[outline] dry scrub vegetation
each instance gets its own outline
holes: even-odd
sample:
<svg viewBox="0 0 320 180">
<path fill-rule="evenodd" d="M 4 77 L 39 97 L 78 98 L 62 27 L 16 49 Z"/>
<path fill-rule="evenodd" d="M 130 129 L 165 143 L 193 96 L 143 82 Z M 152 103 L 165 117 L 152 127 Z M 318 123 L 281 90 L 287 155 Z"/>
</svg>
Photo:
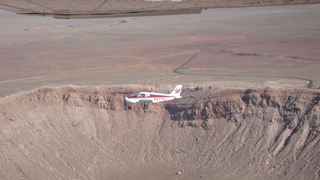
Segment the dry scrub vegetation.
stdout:
<svg viewBox="0 0 320 180">
<path fill-rule="evenodd" d="M 151 104 L 146 111 L 138 104 L 128 111 L 122 97 L 141 91 L 169 92 L 173 86 L 152 87 L 148 86 L 128 85 L 126 86 L 82 87 L 70 86 L 42 88 L 28 92 L 23 92 L 0 99 L 0 137 L 1 147 L 0 164 L 1 168 L 0 179 L 319 179 L 320 173 L 320 135 L 320 92 L 315 90 L 299 89 L 262 88 L 256 89 L 228 89 L 211 86 L 193 86 L 185 87 L 182 92 L 183 99 L 157 104 Z"/>
</svg>

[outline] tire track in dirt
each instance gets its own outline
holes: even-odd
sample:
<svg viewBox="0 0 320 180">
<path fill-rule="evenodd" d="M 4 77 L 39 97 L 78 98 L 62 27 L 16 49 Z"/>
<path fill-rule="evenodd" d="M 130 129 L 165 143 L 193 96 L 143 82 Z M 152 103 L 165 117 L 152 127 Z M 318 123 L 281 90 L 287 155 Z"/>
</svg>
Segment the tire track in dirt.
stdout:
<svg viewBox="0 0 320 180">
<path fill-rule="evenodd" d="M 90 68 L 82 69 L 66 73 L 55 74 L 39 76 L 29 77 L 25 78 L 21 78 L 9 80 L 0 81 L 0 84 L 13 82 L 22 81 L 37 79 L 45 78 L 50 77 L 60 76 L 65 75 L 63 76 L 68 75 L 70 75 L 79 73 L 83 73 L 83 72 L 96 70 L 103 69 L 108 67 L 112 67 L 109 65 L 105 66 L 95 67 Z"/>
<path fill-rule="evenodd" d="M 217 49 L 212 49 L 210 50 L 205 50 L 199 51 L 192 55 L 185 63 L 178 67 L 173 70 L 173 74 L 174 73 L 182 75 L 188 75 L 203 76 L 207 76 L 224 77 L 242 77 L 259 78 L 270 78 L 283 79 L 287 79 L 300 80 L 307 81 L 307 88 L 312 89 L 314 85 L 314 81 L 310 79 L 297 77 L 289 77 L 271 76 L 264 76 L 254 75 L 256 76 L 250 75 L 230 75 L 212 74 L 200 74 L 202 73 L 195 74 L 182 72 L 178 71 L 181 70 L 184 66 L 188 65 L 191 61 L 194 61 L 199 54 L 204 52 L 216 50 Z"/>
</svg>

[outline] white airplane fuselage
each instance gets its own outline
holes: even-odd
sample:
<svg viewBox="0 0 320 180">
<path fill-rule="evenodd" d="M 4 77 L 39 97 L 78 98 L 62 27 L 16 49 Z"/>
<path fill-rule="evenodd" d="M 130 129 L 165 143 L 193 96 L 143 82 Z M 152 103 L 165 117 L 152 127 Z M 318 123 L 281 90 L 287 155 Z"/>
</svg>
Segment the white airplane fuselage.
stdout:
<svg viewBox="0 0 320 180">
<path fill-rule="evenodd" d="M 129 103 L 146 103 L 144 104 L 151 103 L 155 103 L 177 99 L 182 98 L 180 95 L 182 89 L 182 85 L 177 85 L 172 91 L 170 94 L 157 93 L 149 92 L 141 92 L 136 95 L 132 96 L 125 97 L 125 101 Z"/>
<path fill-rule="evenodd" d="M 160 102 L 167 101 L 175 99 L 182 98 L 181 96 L 173 96 L 169 94 L 152 93 L 148 92 L 141 92 L 138 94 L 133 96 L 125 97 L 126 102 L 133 103 L 141 103 L 145 102 L 156 103 Z"/>
</svg>

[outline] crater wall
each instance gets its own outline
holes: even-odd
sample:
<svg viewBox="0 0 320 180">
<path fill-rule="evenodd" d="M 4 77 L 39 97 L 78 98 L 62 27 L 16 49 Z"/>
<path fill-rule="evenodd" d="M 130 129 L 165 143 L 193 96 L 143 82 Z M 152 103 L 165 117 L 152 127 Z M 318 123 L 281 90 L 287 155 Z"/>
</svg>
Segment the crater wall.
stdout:
<svg viewBox="0 0 320 180">
<path fill-rule="evenodd" d="M 270 88 L 250 89 L 227 89 L 210 86 L 186 86 L 182 92 L 182 99 L 156 104 L 150 104 L 146 111 L 140 104 L 134 104 L 130 110 L 123 101 L 123 97 L 142 91 L 169 92 L 174 86 L 163 86 L 157 87 L 133 85 L 129 86 L 81 87 L 74 86 L 47 87 L 17 94 L 0 99 L 0 116 L 1 168 L 0 179 L 215 179 L 320 179 L 319 137 L 320 127 L 320 92 L 315 90 Z"/>
</svg>

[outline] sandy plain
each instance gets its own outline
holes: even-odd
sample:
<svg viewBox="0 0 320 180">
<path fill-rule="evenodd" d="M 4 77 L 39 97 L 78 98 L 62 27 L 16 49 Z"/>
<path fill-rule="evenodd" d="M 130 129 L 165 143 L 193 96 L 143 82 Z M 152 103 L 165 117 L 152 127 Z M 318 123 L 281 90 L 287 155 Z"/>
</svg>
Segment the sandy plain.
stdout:
<svg viewBox="0 0 320 180">
<path fill-rule="evenodd" d="M 0 18 L 1 25 L 0 32 L 0 97 L 22 91 L 29 90 L 43 86 L 56 86 L 68 84 L 85 85 L 150 84 L 148 85 L 185 83 L 193 82 L 202 83 L 213 82 L 225 87 L 272 86 L 307 87 L 318 88 L 320 75 L 320 41 L 319 37 L 320 27 L 320 5 L 301 5 L 297 6 L 283 6 L 208 10 L 199 15 L 190 15 L 132 18 L 68 20 L 59 20 L 51 18 L 23 16 L 1 11 Z"/>
<path fill-rule="evenodd" d="M 1 31 L 0 36 L 0 152 L 0 179 L 209 179 L 320 179 L 319 159 L 320 107 L 319 83 L 320 73 L 319 57 L 320 5 L 289 6 L 209 10 L 199 15 L 109 19 L 73 20 L 58 20 L 50 18 L 21 16 L 5 12 L 0 12 Z M 154 104 L 146 111 L 139 104 L 128 110 L 123 102 L 123 96 L 141 91 L 169 92 L 177 83 L 184 84 L 183 99 L 166 103 Z"/>
</svg>

